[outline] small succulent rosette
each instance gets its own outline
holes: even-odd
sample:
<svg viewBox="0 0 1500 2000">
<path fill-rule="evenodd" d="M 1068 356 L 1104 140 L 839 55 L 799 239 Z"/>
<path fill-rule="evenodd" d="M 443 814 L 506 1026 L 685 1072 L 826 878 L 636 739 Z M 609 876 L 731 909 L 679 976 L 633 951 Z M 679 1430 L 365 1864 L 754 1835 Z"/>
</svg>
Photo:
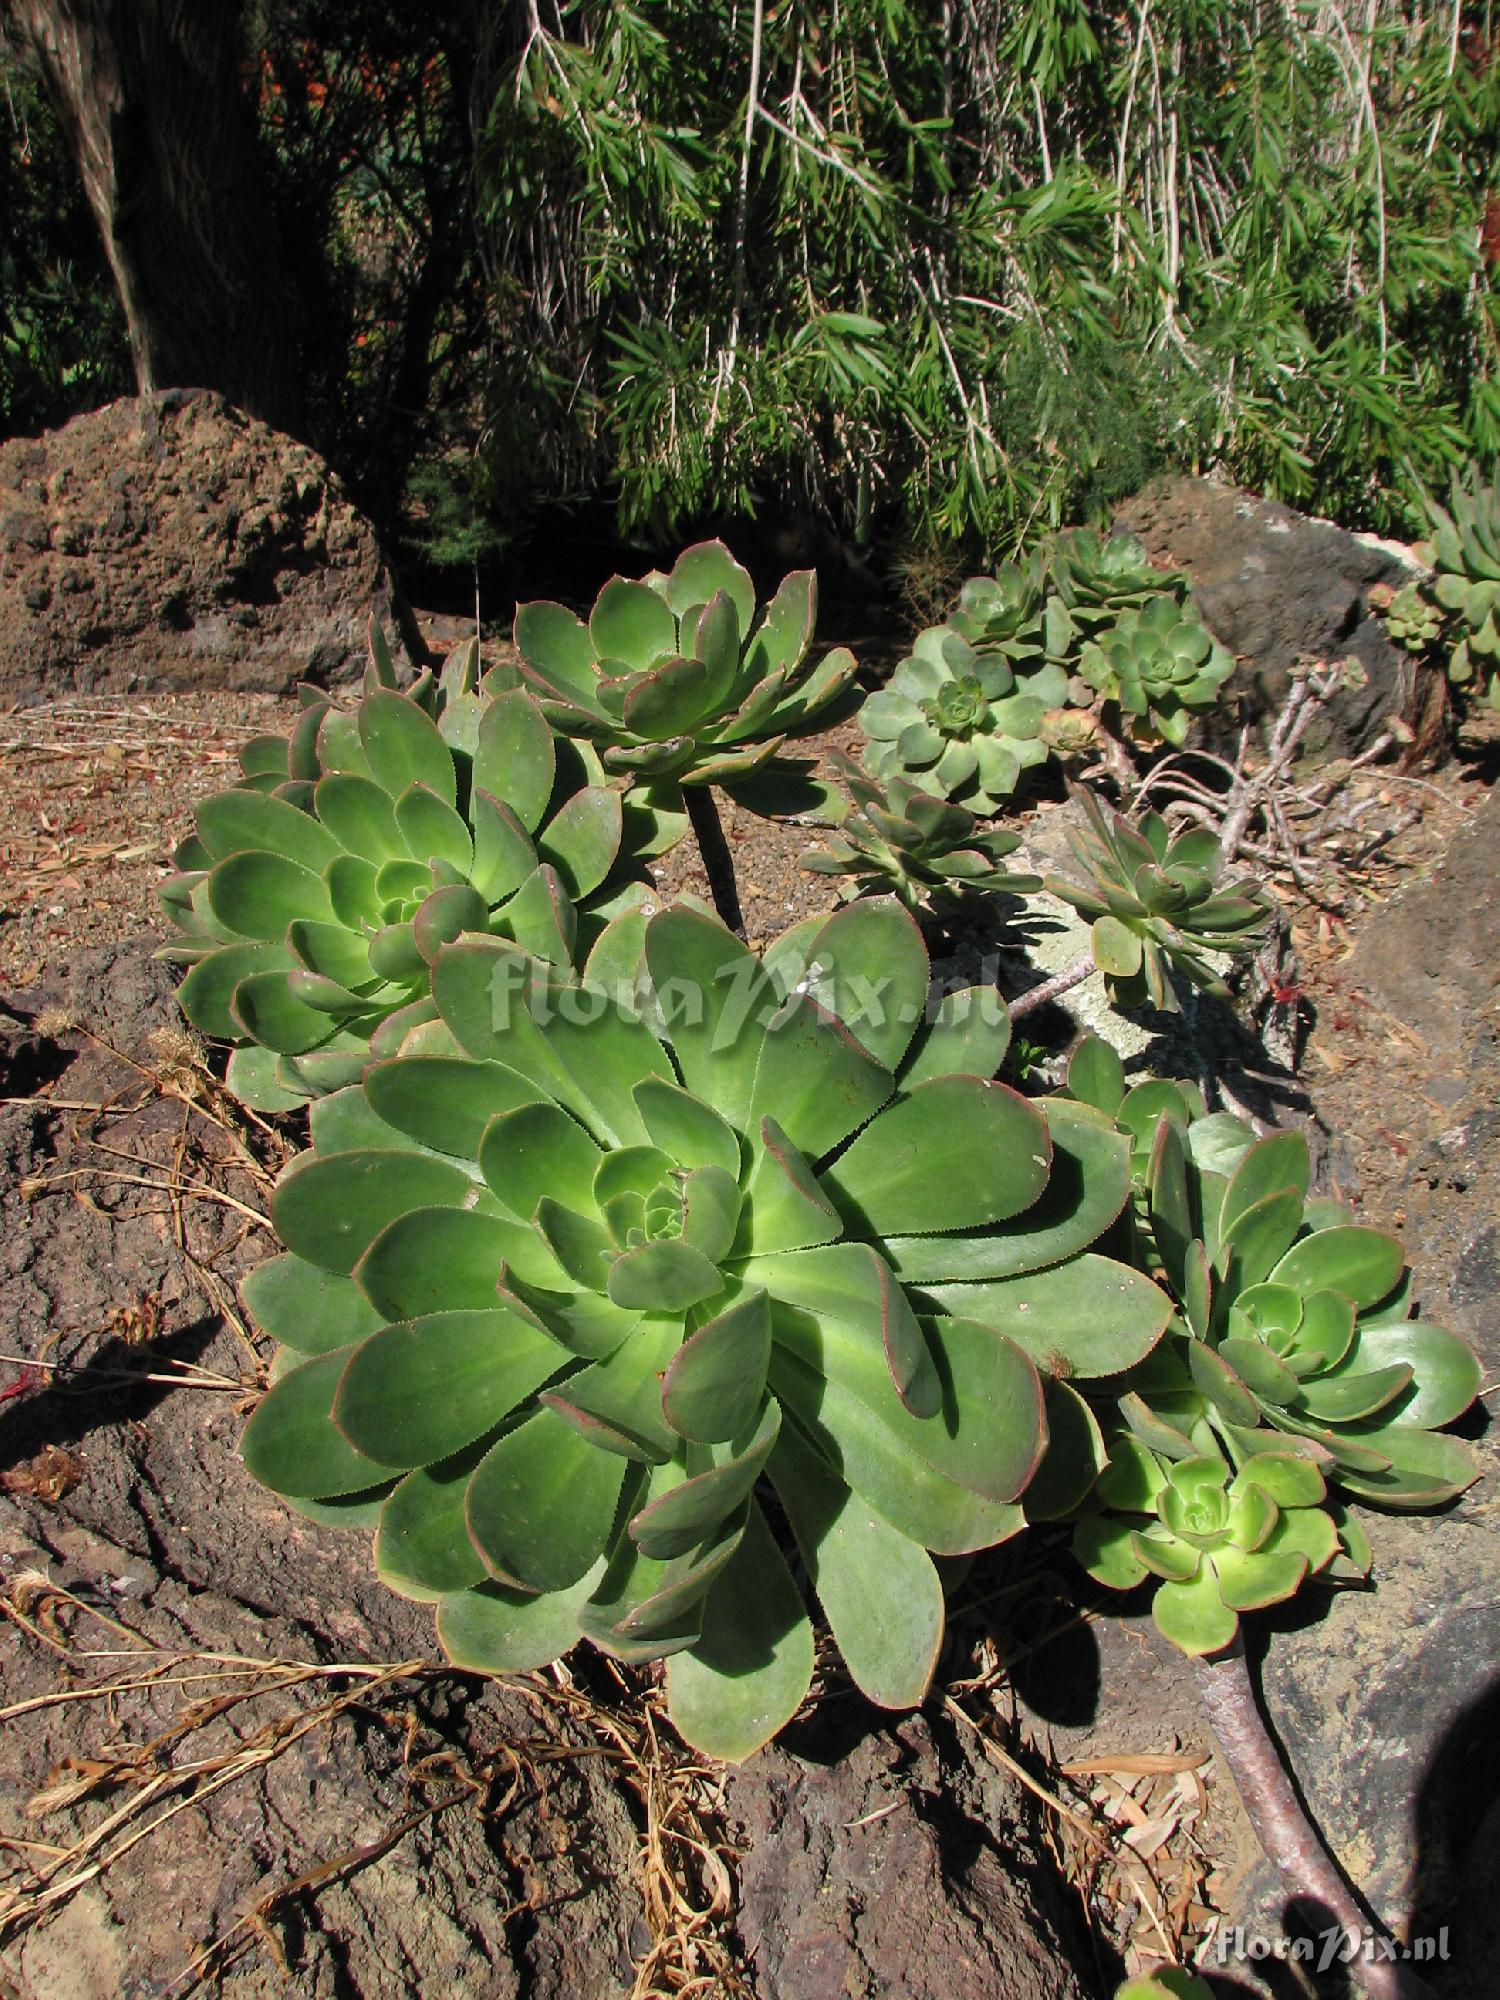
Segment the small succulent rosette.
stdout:
<svg viewBox="0 0 1500 2000">
<path fill-rule="evenodd" d="M 735 785 L 772 760 L 786 742 L 825 724 L 857 671 L 854 656 L 842 647 L 816 660 L 810 654 L 816 617 L 816 578 L 811 570 L 789 574 L 767 606 L 758 607 L 752 580 L 720 541 L 686 549 L 668 573 L 654 571 L 637 580 L 616 577 L 604 586 L 586 621 L 560 604 L 541 600 L 520 606 L 514 627 L 525 681 L 556 728 L 593 744 L 608 771 L 649 783 Z"/>
<path fill-rule="evenodd" d="M 1065 670 L 1037 654 L 1028 668 L 1001 650 L 979 651 L 949 625 L 924 630 L 885 686 L 865 699 L 857 718 L 867 741 L 862 760 L 873 776 L 887 780 L 901 778 L 940 798 L 953 799 L 977 815 L 991 816 L 1016 794 L 1024 772 L 1046 762 L 1050 752 L 1042 729 L 1049 712 L 1065 704 L 1068 690 Z"/>
<path fill-rule="evenodd" d="M 1457 686 L 1482 683 L 1492 706 L 1500 706 L 1500 469 L 1488 485 L 1473 464 L 1462 480 L 1454 474 L 1448 509 L 1429 500 L 1432 535 L 1418 552 L 1430 559 L 1435 573 L 1430 589 L 1438 607 L 1458 619 L 1462 633 L 1449 655 L 1448 675 Z"/>
<path fill-rule="evenodd" d="M 991 1080 L 1009 1025 L 981 991 L 933 1001 L 919 931 L 893 901 L 851 903 L 772 968 L 710 917 L 679 905 L 644 926 L 645 986 L 623 991 L 608 937 L 579 981 L 503 940 L 467 938 L 442 947 L 432 969 L 438 1017 L 312 1112 L 312 1150 L 283 1175 L 271 1211 L 286 1250 L 246 1281 L 247 1309 L 284 1350 L 243 1441 L 249 1469 L 318 1519 L 376 1528 L 375 1567 L 392 1589 L 436 1605 L 440 1639 L 458 1664 L 502 1673 L 543 1666 L 584 1638 L 625 1662 L 665 1660 L 671 1714 L 684 1739 L 712 1755 L 743 1759 L 794 1714 L 809 1692 L 815 1650 L 801 1571 L 860 1689 L 890 1708 L 922 1700 L 942 1641 L 944 1592 L 933 1556 L 971 1554 L 1015 1535 L 1049 1433 L 1078 1426 L 1078 1380 L 1131 1367 L 1159 1340 L 1171 1307 L 1153 1281 L 1090 1249 L 1129 1198 L 1129 1141 L 1077 1103 L 1041 1109 Z"/>
<path fill-rule="evenodd" d="M 1097 636 L 1127 611 L 1139 611 L 1162 594 L 1177 599 L 1187 584 L 1182 572 L 1153 565 L 1139 539 L 1126 533 L 1103 535 L 1092 529 L 1077 528 L 1059 532 L 1048 539 L 1041 554 L 1049 596 L 1055 597 L 1067 613 L 1075 645 Z"/>
<path fill-rule="evenodd" d="M 1179 1009 L 1168 971 L 1174 969 L 1200 990 L 1221 998 L 1227 995 L 1221 961 L 1252 954 L 1265 942 L 1276 906 L 1263 886 L 1239 879 L 1220 881 L 1218 836 L 1207 828 L 1193 827 L 1174 836 L 1162 816 L 1148 811 L 1135 826 L 1103 806 L 1086 790 L 1072 794 L 1084 823 L 1067 831 L 1080 877 L 1047 877 L 1046 888 L 1091 920 L 1091 948 L 1113 1006 L 1127 1010 L 1150 1006 L 1167 1013 Z"/>
<path fill-rule="evenodd" d="M 678 829 L 653 815 L 629 809 L 589 761 L 555 736 L 525 691 L 474 683 L 475 648 L 462 648 L 440 680 L 397 691 L 386 654 L 352 709 L 312 689 L 291 738 L 258 737 L 242 752 L 243 783 L 200 803 L 161 900 L 183 937 L 165 955 L 188 965 L 178 999 L 194 1027 L 235 1045 L 227 1080 L 241 1100 L 261 1110 L 285 1109 L 355 1080 L 370 1057 L 431 1009 L 430 965 L 441 944 L 466 933 L 505 935 L 551 962 L 568 965 L 587 951 L 611 917 L 651 896 L 644 860 Z"/>
<path fill-rule="evenodd" d="M 1441 1506 L 1458 1496 L 1479 1474 L 1474 1448 L 1445 1428 L 1468 1409 L 1481 1385 L 1478 1359 L 1465 1340 L 1414 1315 L 1413 1279 L 1397 1237 L 1359 1223 L 1338 1203 L 1309 1196 L 1309 1153 L 1301 1132 L 1259 1138 L 1236 1117 L 1207 1113 L 1194 1090 L 1168 1081 L 1148 1081 L 1127 1089 L 1117 1056 L 1091 1038 L 1069 1066 L 1069 1089 L 1130 1134 L 1139 1192 L 1132 1212 L 1137 1264 L 1160 1277 L 1177 1308 L 1167 1338 L 1123 1378 L 1104 1428 L 1116 1438 L 1114 1483 L 1102 1482 L 1094 1499 L 1113 1513 L 1158 1512 L 1167 1530 L 1181 1525 L 1180 1500 L 1143 1502 L 1146 1454 L 1175 1492 L 1182 1468 L 1217 1459 L 1226 1468 L 1225 1503 L 1243 1493 L 1252 1467 L 1290 1453 L 1320 1481 L 1318 1493 L 1255 1475 L 1279 1509 L 1322 1508 L 1334 1534 L 1302 1524 L 1248 1550 L 1232 1534 L 1225 1548 L 1305 1555 L 1308 1573 L 1369 1569 L 1369 1540 L 1343 1499 L 1399 1511 Z M 1096 1523 L 1081 1530 L 1086 1561 L 1103 1565 L 1113 1549 L 1120 1586 L 1125 1588 L 1121 1535 Z M 1228 1630 L 1202 1578 L 1223 1573 L 1212 1564 L 1192 1576 L 1200 1637 Z M 1236 1581 L 1218 1592 L 1225 1611 L 1250 1609 Z M 1128 1483 L 1135 1500 L 1128 1509 L 1117 1498 Z M 1135 1560 L 1147 1561 L 1139 1544 L 1127 1541 Z M 1162 1535 L 1131 1522 L 1131 1534 Z M 1189 1626 L 1168 1631 L 1181 1644 Z"/>
<path fill-rule="evenodd" d="M 848 808 L 821 847 L 804 853 L 801 864 L 808 872 L 841 878 L 845 898 L 891 893 L 915 914 L 926 906 L 945 916 L 987 898 L 1027 896 L 1042 887 L 1040 876 L 1008 871 L 1003 864 L 1021 843 L 1019 834 L 983 827 L 966 808 L 931 796 L 910 780 L 895 777 L 882 786 L 845 757 L 832 758 L 848 793 Z"/>
<path fill-rule="evenodd" d="M 1133 732 L 1180 747 L 1186 740 L 1194 712 L 1212 708 L 1235 665 L 1233 656 L 1215 640 L 1192 606 L 1164 593 L 1151 598 L 1138 610 L 1125 610 L 1111 627 L 1083 648 L 1078 666 L 1081 677 L 1107 701 L 1116 704 Z"/>
</svg>

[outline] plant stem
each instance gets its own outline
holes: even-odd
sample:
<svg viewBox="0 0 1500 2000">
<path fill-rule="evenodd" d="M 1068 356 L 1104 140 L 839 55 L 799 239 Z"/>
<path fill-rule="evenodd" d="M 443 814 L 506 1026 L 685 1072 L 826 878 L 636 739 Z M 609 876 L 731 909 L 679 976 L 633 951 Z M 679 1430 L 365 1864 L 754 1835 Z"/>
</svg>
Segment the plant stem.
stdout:
<svg viewBox="0 0 1500 2000">
<path fill-rule="evenodd" d="M 1056 974 L 1007 1003 L 1012 1020 L 1020 1018 L 1051 1002 L 1081 983 L 1096 969 L 1092 953 L 1083 955 Z"/>
<path fill-rule="evenodd" d="M 1292 1898 L 1326 1906 L 1348 1939 L 1348 1972 L 1371 2000 L 1436 2000 L 1429 1986 L 1400 1962 L 1380 1956 L 1381 1943 L 1391 1937 L 1346 1882 L 1302 1806 L 1259 1709 L 1242 1643 L 1238 1638 L 1224 1653 L 1192 1662 L 1203 1705 L 1258 1840 Z"/>
<path fill-rule="evenodd" d="M 706 871 L 713 903 L 721 919 L 736 936 L 743 938 L 745 934 L 733 861 L 723 830 L 711 787 L 705 784 L 683 786 L 683 795 L 688 815 Z"/>
</svg>

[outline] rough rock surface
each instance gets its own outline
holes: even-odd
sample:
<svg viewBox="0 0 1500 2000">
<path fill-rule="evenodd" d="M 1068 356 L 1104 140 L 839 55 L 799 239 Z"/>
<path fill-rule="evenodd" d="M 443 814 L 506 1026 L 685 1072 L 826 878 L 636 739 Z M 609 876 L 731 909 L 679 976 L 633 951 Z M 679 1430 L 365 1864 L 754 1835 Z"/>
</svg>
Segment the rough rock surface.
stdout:
<svg viewBox="0 0 1500 2000">
<path fill-rule="evenodd" d="M 210 1197 L 185 1199 L 179 1222 L 166 1195 L 119 1176 L 165 1181 L 187 1128 L 222 1162 L 234 1159 L 220 1130 L 169 1096 L 143 1092 L 127 1057 L 160 1068 L 177 1030 L 170 978 L 143 937 L 117 949 L 80 951 L 66 973 L 0 1009 L 0 1207 L 0 1352 L 88 1368 L 58 1385 L 0 1363 L 0 1594 L 32 1627 L 0 1620 L 0 1675 L 7 1701 L 37 1704 L 5 1725 L 0 1759 L 0 1835 L 68 1847 L 161 1779 L 155 1814 L 192 1793 L 170 1774 L 273 1737 L 278 1755 L 215 1789 L 206 1769 L 192 1803 L 35 1921 L 7 1929 L 6 1904 L 47 1857 L 0 1842 L 0 1992 L 9 2000 L 168 2000 L 193 1957 L 218 1937 L 232 1942 L 217 1988 L 233 2000 L 407 2000 L 418 1992 L 474 2000 L 626 2000 L 652 1936 L 642 1891 L 640 1802 L 576 1702 L 442 1667 L 428 1609 L 396 1598 L 374 1580 L 366 1534 L 315 1526 L 249 1480 L 236 1453 L 254 1361 L 221 1309 L 235 1280 L 271 1246 L 242 1211 Z M 740 1772 L 728 1774 L 712 1838 L 734 1857 L 739 1912 L 734 1991 L 758 2000 L 1084 2000 L 1071 1895 L 1050 1864 L 1024 1791 L 945 1724 L 885 1717 L 846 1694 Z M 274 1686 L 170 1735 L 192 1701 L 232 1695 L 244 1685 L 205 1653 L 263 1661 L 425 1663 L 424 1671 L 320 1722 L 315 1712 L 355 1683 L 331 1677 Z M 54 1702 L 60 1692 L 161 1671 L 161 1680 L 112 1697 Z M 116 1104 L 109 1117 L 15 1101 L 48 1085 L 65 1105 Z M 211 1182 L 253 1209 L 264 1193 L 230 1169 Z M 105 1759 L 154 1742 L 128 1769 L 90 1790 Z M 531 1755 L 512 1799 L 507 1742 Z M 467 1776 L 489 1760 L 495 1782 L 476 1792 Z M 257 1904 L 288 1887 L 256 1926 Z"/>
<path fill-rule="evenodd" d="M 1243 661 L 1227 692 L 1242 696 L 1247 717 L 1263 731 L 1285 700 L 1291 671 L 1300 660 L 1357 660 L 1366 684 L 1341 691 L 1304 737 L 1305 750 L 1347 756 L 1369 747 L 1390 713 L 1405 719 L 1425 746 L 1441 722 L 1445 698 L 1442 676 L 1418 669 L 1408 654 L 1391 644 L 1370 609 L 1368 592 L 1375 583 L 1402 583 L 1409 575 L 1398 553 L 1278 504 L 1210 480 L 1175 475 L 1155 482 L 1123 504 L 1115 515 L 1115 528 L 1138 535 L 1151 557 L 1186 571 L 1204 617 L 1223 643 Z M 1209 742 L 1231 748 L 1239 730 L 1232 704 L 1203 725 Z"/>
<path fill-rule="evenodd" d="M 326 685 L 361 668 L 367 618 L 406 619 L 373 531 L 316 454 L 229 406 L 216 392 L 175 390 L 139 399 L 124 399 L 35 439 L 13 439 L 0 446 L 0 697 L 36 690 L 122 691 L 147 688 L 222 687 L 282 692 L 304 678 Z"/>
<path fill-rule="evenodd" d="M 742 1846 L 738 1926 L 746 1961 L 765 2000 L 896 2000 L 1069 2000 L 1090 1990 L 1070 1967 L 1067 1895 L 1043 1854 L 1025 1793 L 1007 1773 L 988 1766 L 943 1718 L 911 1717 L 883 1724 L 865 1704 L 845 1700 L 841 1722 L 821 1716 L 726 1781 L 726 1811 Z"/>
</svg>

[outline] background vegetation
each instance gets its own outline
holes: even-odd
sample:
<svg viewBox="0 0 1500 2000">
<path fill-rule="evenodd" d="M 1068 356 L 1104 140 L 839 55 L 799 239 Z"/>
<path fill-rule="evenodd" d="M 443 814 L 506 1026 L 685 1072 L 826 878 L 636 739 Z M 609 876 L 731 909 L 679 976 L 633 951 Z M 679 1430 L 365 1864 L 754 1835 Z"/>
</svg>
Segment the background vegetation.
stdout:
<svg viewBox="0 0 1500 2000">
<path fill-rule="evenodd" d="M 999 555 L 1040 526 L 1097 512 L 1160 467 L 1220 465 L 1244 483 L 1361 526 L 1416 528 L 1420 490 L 1500 441 L 1489 255 L 1500 246 L 1500 105 L 1488 8 L 1368 2 L 1362 11 L 1252 0 L 940 0 L 697 0 L 479 0 L 417 15 L 386 0 L 258 0 L 241 17 L 243 88 L 256 114 L 286 265 L 303 303 L 303 427 L 387 527 L 403 521 L 437 560 L 468 564 L 521 544 L 563 506 L 594 531 L 655 547 L 755 515 L 813 530 L 908 570 Z M 4 45 L 8 127 L 0 199 L 0 430 L 27 431 L 120 391 L 129 364 L 107 272 L 18 28 Z"/>
</svg>

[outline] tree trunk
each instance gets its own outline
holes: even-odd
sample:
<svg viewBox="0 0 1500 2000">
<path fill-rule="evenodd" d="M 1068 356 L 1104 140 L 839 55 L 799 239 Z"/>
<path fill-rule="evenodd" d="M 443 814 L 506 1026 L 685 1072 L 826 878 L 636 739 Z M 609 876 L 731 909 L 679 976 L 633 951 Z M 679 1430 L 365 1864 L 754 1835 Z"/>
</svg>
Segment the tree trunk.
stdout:
<svg viewBox="0 0 1500 2000">
<path fill-rule="evenodd" d="M 140 393 L 173 387 L 208 387 L 277 428 L 296 432 L 301 418 L 297 312 L 285 277 L 254 129 L 242 90 L 239 42 L 241 0 L 6 0 L 8 11 L 39 62 L 96 218 L 125 312 Z"/>
</svg>

